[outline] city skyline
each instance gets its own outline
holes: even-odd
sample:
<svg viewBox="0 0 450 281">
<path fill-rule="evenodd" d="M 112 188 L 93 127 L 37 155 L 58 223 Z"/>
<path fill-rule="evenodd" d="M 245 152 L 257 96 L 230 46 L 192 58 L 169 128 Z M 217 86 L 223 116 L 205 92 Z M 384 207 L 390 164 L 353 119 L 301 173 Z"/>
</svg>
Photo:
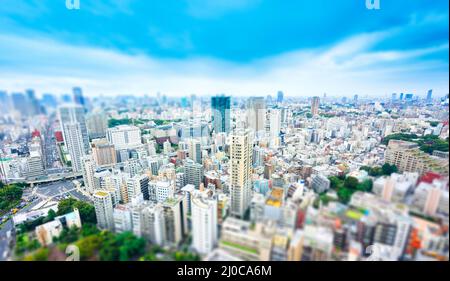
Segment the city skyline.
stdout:
<svg viewBox="0 0 450 281">
<path fill-rule="evenodd" d="M 83 87 L 86 96 L 132 94 L 141 96 L 158 92 L 171 96 L 201 95 L 222 93 L 239 96 L 265 96 L 281 90 L 288 96 L 320 96 L 324 93 L 341 96 L 365 95 L 373 97 L 398 92 L 421 94 L 432 88 L 437 95 L 448 94 L 448 12 L 448 3 L 444 1 L 425 2 L 420 0 L 410 1 L 406 4 L 384 2 L 380 10 L 367 10 L 363 0 L 333 5 L 328 0 L 281 4 L 271 1 L 252 0 L 242 1 L 211 1 L 207 3 L 192 0 L 164 5 L 154 2 L 143 4 L 136 1 L 95 1 L 83 0 L 80 10 L 67 10 L 63 4 L 52 1 L 19 1 L 19 5 L 3 5 L 0 9 L 0 39 L 3 43 L 0 47 L 0 87 L 11 93 L 33 87 L 37 92 L 63 93 L 74 86 Z M 168 15 L 177 16 L 177 20 L 166 21 Z M 311 16 L 321 14 L 320 21 Z M 254 22 L 247 22 L 250 16 Z"/>
<path fill-rule="evenodd" d="M 157 271 L 168 278 L 265 277 L 286 273 L 290 276 L 304 276 L 306 267 L 288 264 L 301 272 L 291 273 L 276 262 L 331 261 L 449 261 L 449 152 L 450 146 L 448 1 L 410 0 L 406 1 L 264 0 L 0 0 L 0 217 L 0 264 L 4 261 L 163 261 Z M 348 275 L 339 268 L 334 277 L 359 275 L 353 270 Z M 247 262 L 267 262 L 267 266 L 252 265 Z M 175 265 L 165 270 L 165 261 Z M 409 271 L 399 267 L 401 275 Z"/>
</svg>

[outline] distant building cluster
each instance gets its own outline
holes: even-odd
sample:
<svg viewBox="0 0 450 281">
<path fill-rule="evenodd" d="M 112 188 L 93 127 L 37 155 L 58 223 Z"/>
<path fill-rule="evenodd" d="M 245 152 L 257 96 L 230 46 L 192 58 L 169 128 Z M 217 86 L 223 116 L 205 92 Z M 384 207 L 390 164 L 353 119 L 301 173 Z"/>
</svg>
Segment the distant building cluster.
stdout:
<svg viewBox="0 0 450 281">
<path fill-rule="evenodd" d="M 7 95 L 0 92 L 0 100 L 12 102 L 13 107 L 0 120 L 2 182 L 26 182 L 34 186 L 42 183 L 78 181 L 73 188 L 95 206 L 98 228 L 118 233 L 131 232 L 153 244 L 176 248 L 188 242 L 190 251 L 198 253 L 205 260 L 298 261 L 333 260 L 449 260 L 449 171 L 448 152 L 442 145 L 449 137 L 448 108 L 432 97 L 431 90 L 422 100 L 408 94 L 394 95 L 386 100 L 355 95 L 351 100 L 330 97 L 290 98 L 280 91 L 275 98 L 215 96 L 174 99 L 159 95 L 155 97 L 125 97 L 90 99 L 84 97 L 81 88 L 73 88 L 73 97 L 64 95 L 59 102 L 53 95 L 43 95 L 39 101 L 31 90 L 24 94 Z M 42 245 L 51 244 L 64 227 L 81 226 L 80 214 L 76 211 L 37 227 L 36 234 Z M 404 136 L 397 139 L 383 140 L 394 135 Z M 46 116 L 28 122 L 34 116 Z M 405 140 L 404 134 L 416 136 Z"/>
</svg>

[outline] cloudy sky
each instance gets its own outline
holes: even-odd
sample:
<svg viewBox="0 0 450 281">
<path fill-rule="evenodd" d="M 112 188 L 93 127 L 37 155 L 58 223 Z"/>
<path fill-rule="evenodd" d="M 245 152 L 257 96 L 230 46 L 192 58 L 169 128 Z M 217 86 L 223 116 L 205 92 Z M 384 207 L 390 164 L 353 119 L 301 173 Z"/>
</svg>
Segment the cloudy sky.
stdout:
<svg viewBox="0 0 450 281">
<path fill-rule="evenodd" d="M 381 10 L 367 10 L 364 0 L 113 0 L 81 0 L 81 10 L 67 10 L 64 0 L 0 0 L 0 88 L 10 92 L 33 88 L 39 93 L 48 92 L 59 94 L 67 92 L 74 86 L 82 86 L 86 95 L 148 94 L 153 96 L 158 92 L 173 96 L 213 94 L 220 93 L 239 96 L 275 94 L 279 89 L 289 96 L 335 95 L 388 96 L 394 92 L 409 92 L 423 96 L 429 88 L 434 90 L 436 96 L 448 94 L 449 54 L 448 0 L 381 0 Z"/>
</svg>

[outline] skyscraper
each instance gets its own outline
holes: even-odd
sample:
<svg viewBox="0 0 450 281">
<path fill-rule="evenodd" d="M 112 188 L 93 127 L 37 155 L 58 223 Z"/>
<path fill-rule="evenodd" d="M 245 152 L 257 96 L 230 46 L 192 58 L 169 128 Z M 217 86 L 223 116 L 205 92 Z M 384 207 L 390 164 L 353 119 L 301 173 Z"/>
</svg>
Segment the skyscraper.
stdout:
<svg viewBox="0 0 450 281">
<path fill-rule="evenodd" d="M 11 97 L 14 108 L 17 111 L 23 116 L 28 116 L 30 115 L 30 111 L 28 106 L 29 104 L 28 100 L 24 94 L 20 93 L 13 93 Z"/>
<path fill-rule="evenodd" d="M 192 242 L 193 248 L 197 251 L 202 254 L 207 254 L 211 252 L 215 247 L 217 243 L 218 238 L 217 219 L 217 201 L 213 198 L 201 195 L 192 197 Z"/>
<path fill-rule="evenodd" d="M 282 103 L 284 99 L 284 93 L 282 91 L 278 91 L 277 96 L 277 101 L 278 103 Z"/>
<path fill-rule="evenodd" d="M 215 133 L 223 132 L 228 133 L 230 130 L 230 110 L 231 106 L 230 103 L 231 97 L 220 95 L 222 96 L 215 96 L 211 98 L 211 105 L 213 117 L 213 126 Z"/>
<path fill-rule="evenodd" d="M 427 102 L 431 102 L 432 100 L 432 94 L 433 90 L 431 89 L 430 89 L 427 94 L 427 100 L 426 98 Z"/>
<path fill-rule="evenodd" d="M 78 172 L 82 171 L 82 162 L 81 160 L 84 155 L 86 155 L 83 141 L 82 136 L 82 131 L 79 123 L 63 123 L 64 140 L 71 159 L 72 169 L 74 172 Z"/>
<path fill-rule="evenodd" d="M 6 91 L 0 91 L 0 108 L 1 112 L 6 113 L 10 112 L 9 111 L 10 104 L 10 100 L 8 95 Z"/>
<path fill-rule="evenodd" d="M 112 198 L 110 193 L 106 191 L 97 191 L 94 195 L 94 204 L 97 221 L 98 228 L 112 230 L 114 229 L 114 222 L 113 209 Z"/>
<path fill-rule="evenodd" d="M 251 128 L 256 135 L 260 132 L 265 130 L 266 110 L 266 103 L 263 97 L 252 97 L 248 99 L 247 114 L 247 121 L 249 128 Z"/>
<path fill-rule="evenodd" d="M 318 115 L 319 111 L 320 102 L 320 98 L 316 96 L 312 98 L 311 103 L 311 114 L 314 116 Z"/>
<path fill-rule="evenodd" d="M 236 217 L 243 218 L 249 206 L 251 198 L 252 186 L 251 175 L 252 177 L 252 152 L 253 142 L 251 130 L 238 130 L 232 132 L 230 146 L 230 167 L 231 173 L 230 177 L 231 181 L 230 183 L 231 189 L 231 215 Z"/>
<path fill-rule="evenodd" d="M 27 96 L 28 102 L 29 103 L 28 107 L 31 114 L 32 115 L 40 114 L 41 112 L 41 107 L 39 102 L 36 97 L 34 90 L 30 89 L 29 89 L 25 91 Z"/>
<path fill-rule="evenodd" d="M 276 138 L 279 136 L 281 127 L 281 115 L 280 110 L 276 109 L 271 109 L 269 119 L 270 129 L 269 127 L 270 137 L 272 138 Z"/>
<path fill-rule="evenodd" d="M 66 140 L 66 132 L 63 125 L 70 123 L 78 123 L 80 128 L 80 133 L 82 140 L 85 154 L 87 154 L 90 148 L 89 145 L 89 140 L 87 128 L 86 124 L 84 110 L 82 106 L 76 105 L 64 105 L 59 108 L 59 118 L 65 142 Z"/>
<path fill-rule="evenodd" d="M 106 136 L 106 132 L 108 128 L 108 121 L 106 115 L 103 113 L 93 113 L 88 116 L 86 121 L 87 125 L 88 134 L 91 139 L 99 138 L 103 138 Z"/>
<path fill-rule="evenodd" d="M 74 87 L 72 93 L 73 91 L 73 100 L 75 103 L 76 104 L 82 106 L 85 110 L 86 106 L 86 102 L 83 95 L 82 90 L 80 87 Z"/>
</svg>

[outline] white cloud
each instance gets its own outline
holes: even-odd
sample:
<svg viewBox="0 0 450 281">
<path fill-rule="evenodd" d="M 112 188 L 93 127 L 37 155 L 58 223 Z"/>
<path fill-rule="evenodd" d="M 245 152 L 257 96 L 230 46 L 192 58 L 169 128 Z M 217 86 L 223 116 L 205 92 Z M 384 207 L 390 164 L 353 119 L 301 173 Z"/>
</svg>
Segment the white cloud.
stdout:
<svg viewBox="0 0 450 281">
<path fill-rule="evenodd" d="M 84 46 L 74 46 L 40 37 L 22 37 L 14 35 L 0 34 L 0 87 L 10 91 L 20 91 L 26 88 L 34 88 L 39 92 L 65 93 L 73 86 L 82 86 L 87 94 L 95 95 L 100 94 L 112 95 L 123 94 L 153 94 L 159 91 L 168 95 L 210 94 L 223 93 L 234 95 L 266 95 L 281 90 L 292 96 L 304 96 L 319 95 L 325 92 L 331 95 L 388 95 L 393 92 L 414 92 L 418 94 L 424 94 L 428 88 L 433 88 L 437 94 L 448 92 L 448 63 L 440 61 L 419 61 L 419 57 L 448 49 L 448 44 L 424 49 L 404 51 L 375 52 L 370 49 L 379 42 L 390 37 L 392 32 L 380 32 L 355 36 L 328 48 L 315 49 L 292 52 L 243 64 L 202 57 L 183 59 L 160 59 L 141 54 L 130 55 L 111 50 Z"/>
</svg>

